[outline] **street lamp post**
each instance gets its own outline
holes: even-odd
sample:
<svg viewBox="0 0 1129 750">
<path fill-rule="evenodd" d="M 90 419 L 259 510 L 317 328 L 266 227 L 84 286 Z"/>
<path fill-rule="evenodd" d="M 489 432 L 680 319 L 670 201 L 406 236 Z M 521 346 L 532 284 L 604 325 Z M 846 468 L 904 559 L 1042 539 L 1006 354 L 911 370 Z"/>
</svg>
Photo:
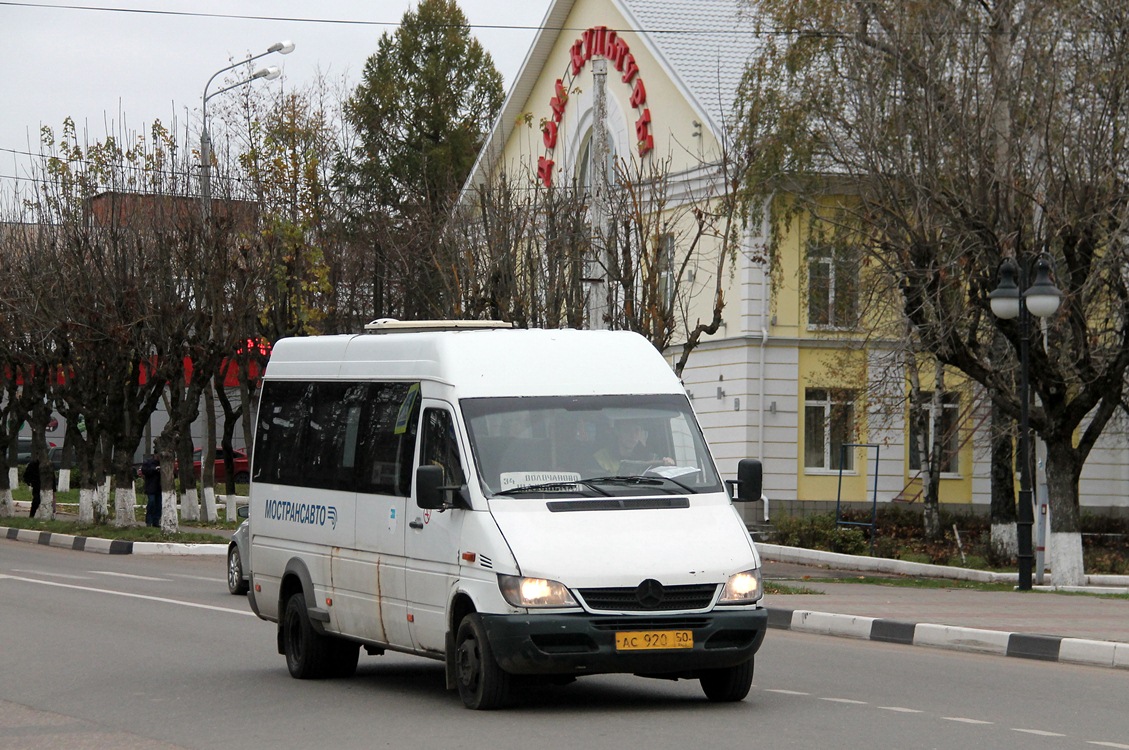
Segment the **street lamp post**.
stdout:
<svg viewBox="0 0 1129 750">
<path fill-rule="evenodd" d="M 202 103 L 202 128 L 200 144 L 201 172 L 201 188 L 203 215 L 206 221 L 211 215 L 211 139 L 208 131 L 207 104 L 209 99 L 227 91 L 250 83 L 258 79 L 274 80 L 281 75 L 280 69 L 274 66 L 259 68 L 247 78 L 209 94 L 208 89 L 217 76 L 228 71 L 275 52 L 285 55 L 293 51 L 296 46 L 289 40 L 273 44 L 264 52 L 220 69 L 209 78 L 204 88 Z"/>
<path fill-rule="evenodd" d="M 1027 287 L 1025 270 L 1011 258 L 1007 258 L 1000 264 L 998 287 L 989 294 L 990 304 L 993 313 L 997 318 L 1007 320 L 1018 318 L 1020 329 L 1020 403 L 1019 449 L 1020 487 L 1017 512 L 1018 562 L 1018 590 L 1030 590 L 1032 586 L 1034 506 L 1033 502 L 1029 415 L 1029 349 L 1030 315 L 1046 319 L 1057 312 L 1062 294 L 1050 279 L 1050 261 L 1041 255 L 1036 262 L 1036 281 Z"/>
</svg>

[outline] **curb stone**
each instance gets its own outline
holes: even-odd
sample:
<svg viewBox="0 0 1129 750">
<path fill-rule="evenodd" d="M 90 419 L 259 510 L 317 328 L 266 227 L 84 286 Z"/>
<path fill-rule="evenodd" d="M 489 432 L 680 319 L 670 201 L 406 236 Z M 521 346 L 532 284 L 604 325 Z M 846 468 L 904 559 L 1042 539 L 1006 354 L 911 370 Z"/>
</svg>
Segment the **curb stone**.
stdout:
<svg viewBox="0 0 1129 750">
<path fill-rule="evenodd" d="M 1003 656 L 1113 668 L 1129 669 L 1129 643 L 1008 632 L 922 623 L 908 623 L 885 619 L 802 610 L 768 608 L 770 628 L 908 645 L 995 654 Z"/>
<path fill-rule="evenodd" d="M 78 551 L 117 555 L 131 554 L 146 555 L 158 554 L 200 556 L 226 556 L 228 545 L 225 543 L 197 543 L 189 544 L 154 542 L 138 542 L 122 540 L 112 540 L 95 537 L 76 536 L 57 533 L 0 526 L 0 536 L 7 539 Z"/>
</svg>

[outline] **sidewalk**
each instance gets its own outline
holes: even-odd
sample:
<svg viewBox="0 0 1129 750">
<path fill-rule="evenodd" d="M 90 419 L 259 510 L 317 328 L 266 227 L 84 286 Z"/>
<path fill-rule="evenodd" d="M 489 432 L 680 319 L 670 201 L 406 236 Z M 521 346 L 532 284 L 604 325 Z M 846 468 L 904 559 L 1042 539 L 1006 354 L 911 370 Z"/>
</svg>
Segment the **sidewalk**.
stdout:
<svg viewBox="0 0 1129 750">
<path fill-rule="evenodd" d="M 764 561 L 764 579 L 822 593 L 768 596 L 765 603 L 770 613 L 770 627 L 839 636 L 1030 658 L 1129 669 L 1129 599 L 1100 598 L 1096 593 L 1129 593 L 1129 576 L 1102 576 L 1102 585 L 1085 587 L 1086 594 L 1053 592 L 1051 586 L 1037 587 L 1033 592 L 922 588 L 851 583 L 811 582 L 810 578 L 878 577 L 899 575 L 895 561 L 884 561 L 883 571 L 864 570 L 875 563 L 873 558 L 836 555 L 831 561 L 812 551 L 758 544 Z M 968 578 L 966 569 L 929 566 L 932 578 Z"/>
<path fill-rule="evenodd" d="M 836 554 L 759 543 L 765 580 L 821 592 L 810 594 L 769 595 L 765 601 L 771 628 L 887 642 L 1115 668 L 1129 669 L 1129 599 L 1100 598 L 1096 593 L 1129 593 L 1129 576 L 1089 576 L 1090 584 L 1076 594 L 1055 592 L 1048 585 L 1031 592 L 925 588 L 827 582 L 822 579 L 909 576 L 924 578 L 1015 582 L 1015 575 Z M 0 538 L 105 554 L 226 555 L 226 543 L 192 544 L 113 541 L 4 527 L 0 518 Z"/>
</svg>

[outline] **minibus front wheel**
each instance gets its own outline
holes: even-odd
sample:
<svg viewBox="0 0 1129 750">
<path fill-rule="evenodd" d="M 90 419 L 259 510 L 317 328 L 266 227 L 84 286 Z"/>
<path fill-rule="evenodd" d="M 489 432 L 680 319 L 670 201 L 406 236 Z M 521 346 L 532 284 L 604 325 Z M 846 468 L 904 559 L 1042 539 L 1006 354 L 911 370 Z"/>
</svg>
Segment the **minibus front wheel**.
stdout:
<svg viewBox="0 0 1129 750">
<path fill-rule="evenodd" d="M 749 658 L 746 662 L 730 667 L 706 670 L 701 673 L 699 678 L 702 689 L 708 699 L 712 702 L 735 702 L 743 700 L 750 690 L 753 678 L 754 668 L 754 658 Z"/>
<path fill-rule="evenodd" d="M 510 675 L 499 666 L 492 652 L 481 617 L 477 612 L 471 612 L 463 618 L 457 631 L 455 642 L 455 673 L 458 692 L 466 707 L 477 710 L 490 710 L 504 705 L 509 695 Z"/>
</svg>

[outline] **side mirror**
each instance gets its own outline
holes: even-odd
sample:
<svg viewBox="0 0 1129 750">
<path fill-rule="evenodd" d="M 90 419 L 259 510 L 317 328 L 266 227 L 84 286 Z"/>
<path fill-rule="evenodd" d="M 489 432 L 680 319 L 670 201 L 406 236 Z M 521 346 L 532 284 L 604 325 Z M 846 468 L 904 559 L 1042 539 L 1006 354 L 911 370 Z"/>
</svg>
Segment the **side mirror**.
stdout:
<svg viewBox="0 0 1129 750">
<path fill-rule="evenodd" d="M 237 518 L 242 519 L 247 519 L 249 516 L 249 506 L 245 505 L 239 505 L 236 509 L 236 514 Z"/>
<path fill-rule="evenodd" d="M 762 463 L 755 459 L 743 459 L 739 461 L 738 468 L 737 495 L 733 500 L 745 502 L 751 502 L 760 500 L 762 495 L 762 484 L 763 470 Z"/>
<path fill-rule="evenodd" d="M 446 507 L 444 486 L 443 485 L 444 472 L 441 466 L 418 466 L 416 474 L 416 505 L 422 509 L 441 510 Z"/>
</svg>

